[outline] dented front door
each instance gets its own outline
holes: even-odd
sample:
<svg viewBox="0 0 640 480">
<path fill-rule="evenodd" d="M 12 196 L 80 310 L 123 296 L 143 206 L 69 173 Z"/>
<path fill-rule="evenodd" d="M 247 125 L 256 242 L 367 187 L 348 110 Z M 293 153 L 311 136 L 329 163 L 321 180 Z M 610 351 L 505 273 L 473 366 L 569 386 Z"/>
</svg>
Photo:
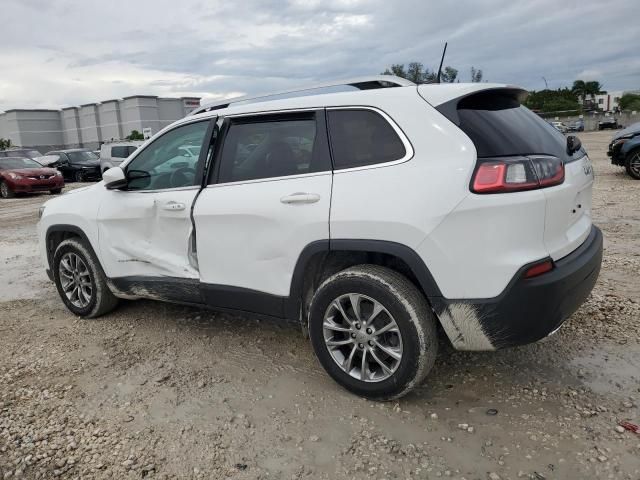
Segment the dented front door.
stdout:
<svg viewBox="0 0 640 480">
<path fill-rule="evenodd" d="M 190 236 L 193 230 L 190 215 L 191 207 L 199 187 L 192 186 L 188 188 L 149 192 L 121 191 L 114 190 L 107 193 L 100 207 L 98 227 L 102 264 L 108 277 L 163 277 L 198 278 L 198 271 L 190 264 L 189 255 Z"/>
<path fill-rule="evenodd" d="M 134 154 L 124 167 L 127 177 L 127 187 L 123 190 L 107 190 L 101 198 L 97 221 L 101 262 L 109 278 L 136 277 L 147 277 L 131 279 L 137 283 L 148 281 L 168 283 L 176 279 L 198 279 L 197 268 L 191 264 L 189 252 L 192 232 L 191 209 L 200 187 L 204 165 L 209 154 L 211 134 L 215 119 L 200 120 L 196 119 L 170 128 Z"/>
</svg>

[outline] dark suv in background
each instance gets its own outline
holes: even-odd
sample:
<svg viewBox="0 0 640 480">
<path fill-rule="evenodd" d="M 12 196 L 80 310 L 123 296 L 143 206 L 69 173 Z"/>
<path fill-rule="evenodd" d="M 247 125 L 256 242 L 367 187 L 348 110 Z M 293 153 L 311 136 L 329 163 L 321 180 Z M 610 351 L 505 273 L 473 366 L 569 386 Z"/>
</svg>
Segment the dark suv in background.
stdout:
<svg viewBox="0 0 640 480">
<path fill-rule="evenodd" d="M 88 181 L 97 181 L 101 180 L 100 164 L 99 157 L 94 153 L 87 149 L 69 149 L 65 150 L 59 150 L 47 152 L 45 156 L 58 156 L 58 159 L 49 165 L 58 169 L 63 175 L 65 179 L 79 182 Z"/>
<path fill-rule="evenodd" d="M 628 127 L 614 135 L 608 149 L 608 154 L 611 158 L 611 164 L 625 167 L 628 175 L 637 180 L 640 180 L 640 121 Z"/>
</svg>

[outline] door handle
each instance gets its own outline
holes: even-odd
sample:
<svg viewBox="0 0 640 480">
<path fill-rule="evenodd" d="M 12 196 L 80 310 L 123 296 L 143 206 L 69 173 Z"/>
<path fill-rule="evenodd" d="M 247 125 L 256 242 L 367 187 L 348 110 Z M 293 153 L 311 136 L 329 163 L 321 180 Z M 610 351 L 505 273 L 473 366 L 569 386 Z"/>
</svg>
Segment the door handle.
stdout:
<svg viewBox="0 0 640 480">
<path fill-rule="evenodd" d="M 162 205 L 162 209 L 164 210 L 173 211 L 178 211 L 185 210 L 186 206 L 184 203 L 174 202 L 175 201 L 170 201 Z"/>
<path fill-rule="evenodd" d="M 320 195 L 313 193 L 297 192 L 281 197 L 280 202 L 286 204 L 306 204 L 315 203 L 320 200 Z"/>
</svg>

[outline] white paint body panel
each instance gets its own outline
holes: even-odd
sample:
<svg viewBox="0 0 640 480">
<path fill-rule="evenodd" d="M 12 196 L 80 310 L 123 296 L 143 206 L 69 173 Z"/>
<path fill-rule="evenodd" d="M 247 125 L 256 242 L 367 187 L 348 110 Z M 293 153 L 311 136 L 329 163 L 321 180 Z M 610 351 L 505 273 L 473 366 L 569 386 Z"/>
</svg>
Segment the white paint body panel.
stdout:
<svg viewBox="0 0 640 480">
<path fill-rule="evenodd" d="M 368 239 L 394 241 L 415 249 L 425 238 L 469 192 L 467 182 L 475 163 L 476 154 L 474 144 L 459 130 L 446 127 L 450 122 L 420 98 L 414 90 L 411 95 L 381 100 L 377 106 L 391 117 L 400 127 L 410 142 L 414 152 L 412 158 L 400 164 L 381 165 L 335 172 L 331 216 L 331 238 L 342 239 Z"/>
<path fill-rule="evenodd" d="M 71 225 L 81 229 L 86 235 L 97 253 L 98 235 L 96 220 L 102 193 L 106 191 L 102 181 L 91 186 L 68 191 L 64 194 L 45 203 L 45 211 L 37 226 L 39 242 L 39 252 L 46 268 L 50 268 L 47 257 L 45 236 L 49 227 L 57 225 Z"/>
<path fill-rule="evenodd" d="M 172 189 L 161 191 L 132 191 L 104 190 L 96 221 L 98 226 L 100 260 L 108 277 L 138 276 L 166 276 L 188 278 L 198 278 L 198 271 L 189 264 L 188 246 L 192 228 L 190 212 L 193 201 L 198 191 L 197 187 L 183 189 Z"/>
<path fill-rule="evenodd" d="M 548 256 L 544 241 L 546 200 L 541 190 L 534 191 L 491 195 L 468 195 L 416 249 L 429 267 L 444 296 L 451 299 L 462 299 L 491 298 L 500 294 L 519 269 L 524 265 Z"/>
<path fill-rule="evenodd" d="M 565 180 L 562 184 L 552 188 L 542 190 L 546 199 L 545 243 L 550 255 L 555 261 L 567 255 L 577 248 L 589 235 L 592 223 L 591 209 L 592 205 L 592 189 L 594 178 L 591 162 L 589 158 L 586 156 L 581 159 L 565 164 Z"/>
<path fill-rule="evenodd" d="M 281 296 L 289 296 L 294 267 L 302 250 L 312 241 L 329 239 L 329 214 L 332 176 L 331 171 L 327 173 L 258 181 L 213 185 L 203 189 L 193 209 L 197 232 L 197 246 L 201 280 L 205 283 L 240 287 Z M 301 192 L 319 195 L 319 200 L 314 203 L 287 204 L 280 201 L 282 197 Z"/>
</svg>

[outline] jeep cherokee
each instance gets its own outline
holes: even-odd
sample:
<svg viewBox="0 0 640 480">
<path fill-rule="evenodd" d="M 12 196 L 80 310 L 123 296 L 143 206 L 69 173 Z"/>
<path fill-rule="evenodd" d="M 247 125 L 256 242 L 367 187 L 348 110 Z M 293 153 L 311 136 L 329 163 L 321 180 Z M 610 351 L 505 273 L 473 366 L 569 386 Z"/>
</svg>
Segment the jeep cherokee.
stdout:
<svg viewBox="0 0 640 480">
<path fill-rule="evenodd" d="M 564 136 L 521 104 L 526 92 L 513 86 L 485 83 L 416 85 L 397 77 L 381 76 L 272 96 L 229 100 L 204 106 L 158 133 L 118 167 L 106 171 L 102 182 L 46 202 L 39 223 L 40 248 L 48 273 L 69 311 L 82 317 L 97 317 L 115 308 L 119 299 L 147 298 L 301 322 L 324 369 L 340 384 L 358 395 L 381 400 L 400 397 L 421 382 L 435 363 L 439 327 L 456 350 L 493 350 L 535 342 L 556 330 L 586 299 L 599 276 L 603 237 L 591 218 L 592 164 L 577 138 Z M 183 155 L 185 148 L 195 153 L 192 161 Z"/>
</svg>

